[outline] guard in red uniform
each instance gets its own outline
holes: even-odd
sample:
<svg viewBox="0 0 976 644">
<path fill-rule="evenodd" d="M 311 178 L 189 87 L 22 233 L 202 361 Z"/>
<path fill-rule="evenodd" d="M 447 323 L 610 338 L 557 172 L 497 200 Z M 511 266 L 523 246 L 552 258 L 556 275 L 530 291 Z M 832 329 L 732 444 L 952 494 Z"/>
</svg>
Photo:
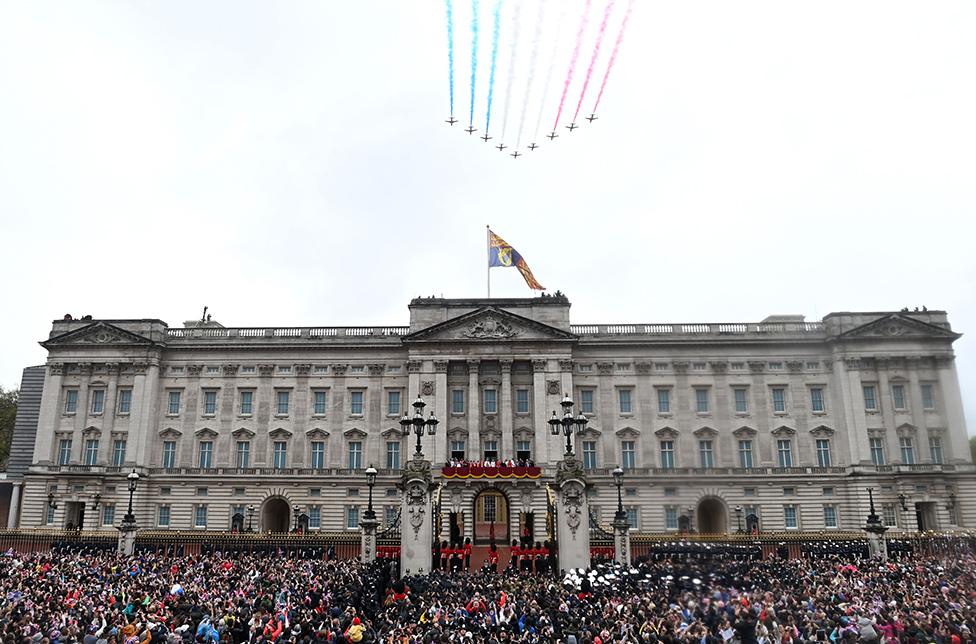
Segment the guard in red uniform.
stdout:
<svg viewBox="0 0 976 644">
<path fill-rule="evenodd" d="M 487 559 L 488 566 L 492 573 L 497 573 L 498 563 L 499 557 L 496 544 L 492 543 L 488 554 Z"/>
<path fill-rule="evenodd" d="M 466 538 L 464 544 L 463 549 L 463 553 L 464 569 L 469 571 L 471 566 L 472 544 L 470 538 Z"/>
</svg>

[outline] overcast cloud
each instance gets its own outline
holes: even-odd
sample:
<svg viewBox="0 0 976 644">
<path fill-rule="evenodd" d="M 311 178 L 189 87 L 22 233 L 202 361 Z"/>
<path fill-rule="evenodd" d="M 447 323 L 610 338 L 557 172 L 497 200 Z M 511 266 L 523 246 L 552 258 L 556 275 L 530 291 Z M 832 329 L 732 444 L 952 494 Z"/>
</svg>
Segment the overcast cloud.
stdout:
<svg viewBox="0 0 976 644">
<path fill-rule="evenodd" d="M 17 386 L 22 367 L 45 361 L 37 342 L 64 313 L 105 318 L 157 317 L 177 326 L 209 305 L 215 319 L 228 326 L 406 324 L 408 299 L 421 293 L 457 297 L 485 295 L 485 223 L 520 250 L 543 285 L 569 294 L 575 322 L 756 321 L 772 313 L 801 313 L 814 320 L 833 310 L 897 310 L 921 305 L 948 310 L 954 329 L 968 334 L 955 344 L 971 432 L 976 431 L 976 317 L 973 218 L 976 207 L 976 2 L 820 1 L 638 1 L 597 121 L 516 161 L 443 123 L 448 111 L 444 3 L 432 2 L 34 2 L 0 3 L 0 263 L 6 282 L 0 352 L 0 385 Z M 467 29 L 458 25 L 457 113 L 467 112 Z M 494 270 L 493 295 L 529 295 L 516 270 Z M 570 30 L 583 2 L 550 1 L 546 25 L 551 26 L 566 3 Z M 537 5 L 530 0 L 521 14 L 528 19 Z"/>
</svg>

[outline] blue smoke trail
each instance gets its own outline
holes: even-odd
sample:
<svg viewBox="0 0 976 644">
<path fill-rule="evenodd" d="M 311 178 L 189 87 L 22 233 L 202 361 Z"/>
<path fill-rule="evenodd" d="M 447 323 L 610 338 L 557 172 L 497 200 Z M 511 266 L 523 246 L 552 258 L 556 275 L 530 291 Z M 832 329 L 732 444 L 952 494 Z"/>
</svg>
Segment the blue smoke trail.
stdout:
<svg viewBox="0 0 976 644">
<path fill-rule="evenodd" d="M 454 112 L 454 38 L 453 15 L 453 5 L 452 0 L 446 0 L 447 22 L 448 49 L 449 69 L 450 108 L 450 114 L 453 118 Z"/>
<path fill-rule="evenodd" d="M 479 34 L 478 13 L 478 0 L 472 0 L 472 20 L 471 24 L 472 40 L 471 65 L 470 94 L 469 128 L 473 126 L 473 118 L 475 103 L 475 93 L 477 65 L 478 39 Z"/>
<path fill-rule="evenodd" d="M 487 106 L 485 133 L 486 136 L 489 129 L 493 95 L 493 91 L 496 68 L 500 29 L 500 16 L 502 0 L 497 0 L 494 11 L 492 48 Z"/>
</svg>

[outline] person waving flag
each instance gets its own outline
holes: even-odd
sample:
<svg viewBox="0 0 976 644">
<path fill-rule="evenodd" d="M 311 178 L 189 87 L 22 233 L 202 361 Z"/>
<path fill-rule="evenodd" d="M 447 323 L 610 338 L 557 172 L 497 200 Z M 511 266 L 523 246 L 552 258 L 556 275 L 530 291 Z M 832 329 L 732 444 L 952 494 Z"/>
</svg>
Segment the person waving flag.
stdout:
<svg viewBox="0 0 976 644">
<path fill-rule="evenodd" d="M 488 228 L 488 267 L 516 267 L 525 280 L 529 288 L 535 290 L 546 290 L 536 279 L 525 261 L 513 247 Z M 489 281 L 489 298 L 490 296 L 490 279 Z"/>
</svg>

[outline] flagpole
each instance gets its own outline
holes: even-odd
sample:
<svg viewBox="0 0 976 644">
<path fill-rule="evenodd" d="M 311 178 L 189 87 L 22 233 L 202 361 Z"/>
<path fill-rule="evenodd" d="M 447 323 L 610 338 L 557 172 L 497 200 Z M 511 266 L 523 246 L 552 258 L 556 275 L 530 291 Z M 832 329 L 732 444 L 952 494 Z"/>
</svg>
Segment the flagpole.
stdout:
<svg viewBox="0 0 976 644">
<path fill-rule="evenodd" d="M 487 273 L 486 277 L 487 279 L 487 298 L 490 299 L 490 270 L 491 266 L 490 261 L 490 226 L 486 224 L 486 246 L 488 253 L 488 259 L 486 271 Z"/>
</svg>

